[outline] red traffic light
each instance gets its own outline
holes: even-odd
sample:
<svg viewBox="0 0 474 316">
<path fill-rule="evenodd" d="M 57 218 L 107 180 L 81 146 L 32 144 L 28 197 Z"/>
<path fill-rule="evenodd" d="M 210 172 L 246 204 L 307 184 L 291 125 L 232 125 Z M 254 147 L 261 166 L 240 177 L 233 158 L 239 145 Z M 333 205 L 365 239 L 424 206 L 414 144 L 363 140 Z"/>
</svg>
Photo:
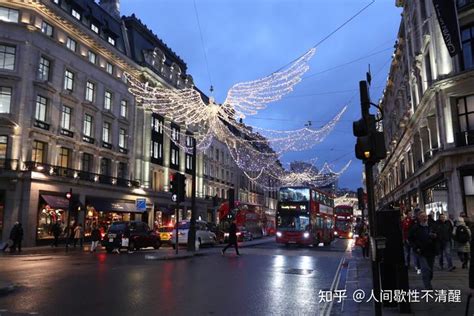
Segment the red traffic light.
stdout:
<svg viewBox="0 0 474 316">
<path fill-rule="evenodd" d="M 72 188 L 70 191 L 66 193 L 66 197 L 69 201 L 71 199 L 72 195 Z"/>
</svg>

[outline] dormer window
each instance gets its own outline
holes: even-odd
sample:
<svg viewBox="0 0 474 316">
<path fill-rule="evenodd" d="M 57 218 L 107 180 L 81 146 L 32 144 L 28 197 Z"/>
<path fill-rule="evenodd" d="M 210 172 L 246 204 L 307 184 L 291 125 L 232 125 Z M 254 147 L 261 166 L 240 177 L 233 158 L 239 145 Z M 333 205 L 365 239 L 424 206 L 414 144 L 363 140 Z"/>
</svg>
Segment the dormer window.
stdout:
<svg viewBox="0 0 474 316">
<path fill-rule="evenodd" d="M 72 9 L 71 13 L 73 17 L 80 21 L 81 19 L 81 14 L 77 11 L 74 9 Z"/>
<path fill-rule="evenodd" d="M 91 24 L 91 30 L 96 33 L 98 34 L 99 33 L 99 29 L 98 26 L 92 23 Z"/>
</svg>

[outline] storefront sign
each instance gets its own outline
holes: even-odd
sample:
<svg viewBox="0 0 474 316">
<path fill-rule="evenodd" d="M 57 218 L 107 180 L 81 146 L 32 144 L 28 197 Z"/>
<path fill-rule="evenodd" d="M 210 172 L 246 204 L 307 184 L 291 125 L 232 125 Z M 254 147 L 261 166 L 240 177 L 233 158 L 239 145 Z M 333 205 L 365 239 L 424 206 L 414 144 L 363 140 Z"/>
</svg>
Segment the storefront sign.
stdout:
<svg viewBox="0 0 474 316">
<path fill-rule="evenodd" d="M 96 198 L 87 198 L 88 205 L 93 206 L 96 211 L 109 212 L 122 212 L 133 213 L 140 212 L 142 211 L 137 211 L 135 203 L 132 201 L 125 201 L 115 200 Z"/>
<path fill-rule="evenodd" d="M 455 6 L 456 2 L 453 0 L 433 0 L 433 3 L 438 20 L 442 35 L 447 49 L 451 57 L 453 57 L 458 54 L 461 50 L 460 38 L 459 36 L 458 19 Z"/>
<path fill-rule="evenodd" d="M 136 204 L 136 211 L 139 212 L 145 212 L 146 210 L 146 199 L 144 198 L 137 198 L 136 201 L 135 206 Z"/>
</svg>

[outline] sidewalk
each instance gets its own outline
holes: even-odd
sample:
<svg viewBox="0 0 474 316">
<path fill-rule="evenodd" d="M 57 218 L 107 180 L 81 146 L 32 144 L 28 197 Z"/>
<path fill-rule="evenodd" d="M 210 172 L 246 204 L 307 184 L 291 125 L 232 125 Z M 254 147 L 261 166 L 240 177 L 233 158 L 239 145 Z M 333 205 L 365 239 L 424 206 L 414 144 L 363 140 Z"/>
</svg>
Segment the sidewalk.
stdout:
<svg viewBox="0 0 474 316">
<path fill-rule="evenodd" d="M 454 271 L 439 270 L 438 261 L 435 260 L 434 276 L 432 282 L 434 290 L 461 290 L 461 302 L 455 303 L 447 303 L 435 302 L 434 298 L 429 300 L 429 302 L 420 299 L 420 302 L 413 302 L 410 304 L 411 310 L 411 314 L 403 314 L 407 315 L 464 315 L 468 290 L 468 269 L 461 269 L 461 264 L 457 257 L 453 255 L 453 262 L 456 267 Z M 339 289 L 347 289 L 347 297 L 342 306 L 342 315 L 374 315 L 374 309 L 373 301 L 367 302 L 357 303 L 352 299 L 354 291 L 359 289 L 364 291 L 368 298 L 372 290 L 372 278 L 371 263 L 369 259 L 362 258 L 361 250 L 357 246 L 346 258 L 348 265 L 347 276 L 345 285 L 340 285 Z M 413 268 L 409 272 L 409 289 L 420 291 L 424 289 L 423 284 L 421 279 L 421 275 L 417 275 Z M 383 310 L 383 315 L 400 315 L 397 308 L 389 308 L 385 307 Z"/>
</svg>

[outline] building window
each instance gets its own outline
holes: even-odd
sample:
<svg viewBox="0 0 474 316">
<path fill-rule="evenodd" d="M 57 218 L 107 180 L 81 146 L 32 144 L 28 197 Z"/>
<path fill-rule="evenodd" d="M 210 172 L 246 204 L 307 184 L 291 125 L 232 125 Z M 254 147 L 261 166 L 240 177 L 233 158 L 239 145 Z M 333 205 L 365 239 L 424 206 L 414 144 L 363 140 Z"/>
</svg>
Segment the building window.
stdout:
<svg viewBox="0 0 474 316">
<path fill-rule="evenodd" d="M 470 95 L 472 96 L 465 97 L 458 99 L 457 108 L 458 106 L 458 111 L 459 131 L 461 132 L 474 131 L 474 95 Z"/>
<path fill-rule="evenodd" d="M 110 143 L 110 139 L 111 125 L 109 122 L 104 122 L 103 125 L 103 129 L 102 138 L 103 142 Z"/>
<path fill-rule="evenodd" d="M 0 45 L 0 69 L 10 70 L 14 70 L 15 63 L 16 49 L 15 47 L 11 46 L 4 45 Z"/>
<path fill-rule="evenodd" d="M 160 134 L 163 134 L 163 127 L 164 123 L 163 119 L 162 119 L 158 117 L 153 116 L 152 121 L 152 127 L 154 131 Z"/>
<path fill-rule="evenodd" d="M 111 110 L 112 108 L 112 101 L 113 97 L 111 92 L 109 91 L 105 91 L 104 100 L 104 109 L 107 110 Z"/>
<path fill-rule="evenodd" d="M 5 7 L 0 7 L 0 21 L 18 23 L 19 19 L 19 11 Z"/>
<path fill-rule="evenodd" d="M 155 159 L 162 159 L 162 154 L 163 150 L 162 143 L 154 141 L 152 143 L 152 157 Z"/>
<path fill-rule="evenodd" d="M 193 156 L 190 155 L 186 155 L 186 169 L 191 170 L 192 170 L 192 162 Z"/>
<path fill-rule="evenodd" d="M 191 136 L 187 135 L 186 138 L 186 146 L 189 147 L 193 147 L 193 138 Z"/>
<path fill-rule="evenodd" d="M 83 134 L 88 137 L 92 137 L 93 125 L 93 118 L 91 115 L 87 114 L 85 114 L 84 119 Z"/>
<path fill-rule="evenodd" d="M 86 101 L 93 102 L 94 102 L 95 98 L 95 88 L 96 90 L 95 84 L 89 81 L 86 84 L 86 95 L 85 97 Z"/>
<path fill-rule="evenodd" d="M 4 135 L 0 135 L 0 161 L 1 159 L 4 165 L 5 165 L 4 161 L 7 157 L 8 138 L 8 136 Z"/>
<path fill-rule="evenodd" d="M 63 168 L 69 168 L 70 166 L 70 156 L 71 158 L 70 152 L 71 152 L 69 148 L 61 147 L 59 153 L 59 166 Z"/>
<path fill-rule="evenodd" d="M 108 38 L 108 42 L 112 45 L 115 46 L 116 42 L 115 39 L 109 36 Z"/>
<path fill-rule="evenodd" d="M 70 50 L 74 52 L 76 52 L 77 42 L 71 38 L 69 37 L 68 36 L 66 43 L 66 47 Z"/>
<path fill-rule="evenodd" d="M 34 141 L 33 144 L 32 157 L 32 161 L 36 162 L 37 163 L 43 163 L 45 162 L 46 150 L 46 143 L 39 141 Z"/>
<path fill-rule="evenodd" d="M 92 23 L 91 24 L 91 30 L 96 33 L 98 34 L 99 33 L 99 29 L 98 26 Z"/>
<path fill-rule="evenodd" d="M 62 106 L 61 119 L 61 126 L 63 129 L 70 130 L 71 126 L 71 115 L 72 109 L 69 107 L 64 105 Z"/>
<path fill-rule="evenodd" d="M 38 94 L 36 101 L 35 119 L 39 121 L 46 122 L 46 113 L 47 109 L 48 101 L 47 99 L 39 95 Z"/>
<path fill-rule="evenodd" d="M 113 65 L 111 63 L 107 62 L 106 65 L 106 69 L 107 73 L 112 74 L 113 74 Z"/>
<path fill-rule="evenodd" d="M 39 66 L 38 75 L 38 79 L 44 81 L 49 81 L 50 74 L 50 70 L 51 64 L 50 60 L 42 56 L 41 55 Z"/>
<path fill-rule="evenodd" d="M 48 36 L 52 37 L 53 35 L 53 27 L 49 24 L 47 22 L 43 21 L 41 27 L 41 32 Z"/>
<path fill-rule="evenodd" d="M 124 179 L 128 178 L 127 177 L 127 163 L 123 162 L 119 162 L 118 167 L 117 174 L 117 178 Z"/>
<path fill-rule="evenodd" d="M 12 94 L 12 89 L 8 87 L 1 87 L 0 85 L 0 113 L 10 113 L 11 100 Z"/>
<path fill-rule="evenodd" d="M 461 36 L 463 53 L 464 69 L 467 69 L 474 68 L 474 26 L 470 26 L 470 27 L 462 29 L 461 32 Z"/>
<path fill-rule="evenodd" d="M 97 57 L 96 53 L 92 52 L 93 51 L 88 51 L 88 58 L 89 62 L 94 63 L 92 64 L 96 64 L 97 58 Z"/>
<path fill-rule="evenodd" d="M 100 169 L 100 173 L 103 175 L 110 176 L 111 174 L 111 160 L 107 158 L 102 158 L 101 161 Z"/>
<path fill-rule="evenodd" d="M 81 166 L 81 170 L 87 172 L 92 172 L 93 166 L 93 155 L 87 153 L 83 153 L 82 157 Z"/>
<path fill-rule="evenodd" d="M 171 137 L 173 141 L 178 142 L 179 142 L 179 129 L 173 126 L 172 125 Z"/>
<path fill-rule="evenodd" d="M 74 9 L 72 9 L 71 13 L 73 17 L 80 21 L 81 19 L 81 14 L 77 11 Z"/>
<path fill-rule="evenodd" d="M 74 81 L 74 73 L 68 70 L 65 70 L 64 81 L 64 89 L 69 91 L 73 91 Z"/>
<path fill-rule="evenodd" d="M 126 130 L 122 128 L 120 128 L 119 133 L 119 147 L 125 149 L 127 148 Z"/>
<path fill-rule="evenodd" d="M 121 103 L 120 112 L 120 116 L 124 118 L 127 118 L 128 112 L 128 102 L 126 100 L 122 100 Z"/>
<path fill-rule="evenodd" d="M 179 150 L 175 148 L 171 148 L 171 164 L 175 165 L 179 165 Z"/>
</svg>

